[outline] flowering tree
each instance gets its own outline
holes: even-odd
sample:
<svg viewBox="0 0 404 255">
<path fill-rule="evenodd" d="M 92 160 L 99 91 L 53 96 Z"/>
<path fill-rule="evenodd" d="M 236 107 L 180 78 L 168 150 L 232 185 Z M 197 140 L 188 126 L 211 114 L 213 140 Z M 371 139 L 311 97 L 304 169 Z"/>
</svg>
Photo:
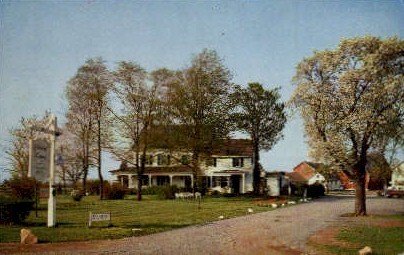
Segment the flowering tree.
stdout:
<svg viewBox="0 0 404 255">
<path fill-rule="evenodd" d="M 348 39 L 342 40 L 336 49 L 315 52 L 313 56 L 306 58 L 298 64 L 294 80 L 297 86 L 291 101 L 299 109 L 304 121 L 306 134 L 311 151 L 311 156 L 326 163 L 331 163 L 335 165 L 356 182 L 355 215 L 366 215 L 365 175 L 368 156 L 371 151 L 382 151 L 385 147 L 385 142 L 403 130 L 404 88 L 404 41 L 397 38 L 382 39 L 368 36 L 368 37 Z"/>
</svg>

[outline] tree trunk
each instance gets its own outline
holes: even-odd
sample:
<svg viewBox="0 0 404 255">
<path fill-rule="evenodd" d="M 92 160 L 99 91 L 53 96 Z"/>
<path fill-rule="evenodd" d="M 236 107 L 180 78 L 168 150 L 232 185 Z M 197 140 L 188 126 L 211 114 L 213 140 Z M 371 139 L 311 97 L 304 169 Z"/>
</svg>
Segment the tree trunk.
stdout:
<svg viewBox="0 0 404 255">
<path fill-rule="evenodd" d="M 140 165 L 140 169 L 137 173 L 137 179 L 138 183 L 137 188 L 137 200 L 140 201 L 142 200 L 142 176 L 144 172 L 145 168 L 146 158 L 145 150 L 144 150 L 141 156 Z"/>
<path fill-rule="evenodd" d="M 365 165 L 360 165 L 357 171 L 358 171 L 357 178 L 356 177 L 355 197 L 355 215 L 358 216 L 365 216 L 367 212 L 366 211 L 366 176 Z"/>
<path fill-rule="evenodd" d="M 139 173 L 137 176 L 137 200 L 140 201 L 142 200 L 142 177 Z"/>
<path fill-rule="evenodd" d="M 83 174 L 82 189 L 85 194 L 86 192 L 86 184 L 88 172 L 88 166 L 85 166 L 83 169 Z"/>
<path fill-rule="evenodd" d="M 193 187 L 193 191 L 194 193 L 198 191 L 198 184 L 197 180 L 199 175 L 199 166 L 198 162 L 199 152 L 195 150 L 192 156 L 192 161 L 193 179 L 193 184 L 192 182 Z"/>
<path fill-rule="evenodd" d="M 100 188 L 99 186 L 100 192 L 100 199 L 102 200 L 104 197 L 104 186 L 102 173 L 101 168 L 102 159 L 101 158 L 101 122 L 99 118 L 97 122 L 98 126 L 98 138 L 97 142 L 98 150 L 98 172 L 100 183 Z"/>
<path fill-rule="evenodd" d="M 255 195 L 259 195 L 260 193 L 260 176 L 259 157 L 259 148 L 258 143 L 254 142 L 254 146 L 253 144 L 254 150 L 254 159 L 253 178 L 253 191 Z"/>
</svg>

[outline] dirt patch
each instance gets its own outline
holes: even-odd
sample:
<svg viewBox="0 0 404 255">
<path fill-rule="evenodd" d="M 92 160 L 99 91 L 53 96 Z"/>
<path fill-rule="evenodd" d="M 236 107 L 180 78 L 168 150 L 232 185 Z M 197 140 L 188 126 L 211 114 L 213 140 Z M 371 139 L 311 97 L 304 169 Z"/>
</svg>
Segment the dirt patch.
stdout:
<svg viewBox="0 0 404 255">
<path fill-rule="evenodd" d="M 26 245 L 17 243 L 0 243 L 1 254 L 10 254 L 33 253 L 44 253 L 49 251 L 49 248 L 52 248 L 52 251 L 56 253 L 62 253 L 67 251 L 78 250 L 89 250 L 95 246 L 96 242 L 99 244 L 105 241 L 87 241 L 85 242 L 75 242 L 53 243 L 42 243 L 30 245 Z"/>
<path fill-rule="evenodd" d="M 372 223 L 372 225 L 380 227 L 403 227 L 404 229 L 404 221 L 398 220 L 383 220 L 381 221 L 377 221 Z"/>
<path fill-rule="evenodd" d="M 314 254 L 317 254 L 318 250 L 319 247 L 330 246 L 335 246 L 343 248 L 357 248 L 354 244 L 337 239 L 339 232 L 345 228 L 352 226 L 373 226 L 390 228 L 391 227 L 404 227 L 404 221 L 395 219 L 387 218 L 381 218 L 373 216 L 357 217 L 346 214 L 341 216 L 342 221 L 337 225 L 330 226 L 317 232 L 311 236 L 309 238 L 307 243 L 310 251 Z M 322 250 L 319 254 L 323 254 L 326 252 Z M 353 222 L 352 217 L 356 218 Z"/>
<path fill-rule="evenodd" d="M 311 245 L 328 245 L 344 247 L 351 247 L 353 246 L 349 243 L 345 242 L 336 238 L 340 230 L 344 228 L 344 226 L 330 226 L 317 232 L 313 235 L 309 237 L 308 242 Z"/>
</svg>

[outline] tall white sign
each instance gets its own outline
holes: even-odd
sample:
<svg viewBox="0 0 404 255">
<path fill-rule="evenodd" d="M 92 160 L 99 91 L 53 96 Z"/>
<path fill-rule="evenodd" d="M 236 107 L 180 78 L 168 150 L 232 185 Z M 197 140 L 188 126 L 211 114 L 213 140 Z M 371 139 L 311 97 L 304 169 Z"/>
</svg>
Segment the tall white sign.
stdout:
<svg viewBox="0 0 404 255">
<path fill-rule="evenodd" d="M 50 171 L 50 145 L 48 141 L 44 139 L 39 139 L 37 140 L 33 140 L 32 142 L 31 165 L 31 171 L 30 176 L 41 182 L 47 182 L 49 181 Z"/>
<path fill-rule="evenodd" d="M 44 136 L 47 138 L 40 139 L 37 137 L 30 137 L 29 142 L 29 165 L 28 176 L 33 177 L 37 180 L 43 182 L 49 182 L 48 216 L 47 227 L 54 227 L 56 223 L 56 200 L 55 196 L 56 194 L 54 185 L 55 177 L 55 144 L 56 136 L 60 134 L 57 131 L 57 119 L 52 113 L 46 120 L 45 126 L 32 126 L 31 129 L 41 133 L 42 138 Z"/>
</svg>

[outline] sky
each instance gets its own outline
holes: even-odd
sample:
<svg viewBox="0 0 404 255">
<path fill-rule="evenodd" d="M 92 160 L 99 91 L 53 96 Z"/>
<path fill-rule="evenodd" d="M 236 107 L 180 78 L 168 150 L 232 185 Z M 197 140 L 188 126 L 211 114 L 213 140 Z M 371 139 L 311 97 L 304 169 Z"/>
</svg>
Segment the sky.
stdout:
<svg viewBox="0 0 404 255">
<path fill-rule="evenodd" d="M 282 100 L 287 101 L 295 89 L 291 81 L 297 64 L 304 58 L 312 55 L 314 50 L 334 49 L 341 39 L 367 35 L 386 37 L 396 36 L 404 38 L 404 1 L 169 1 L 10 1 L 0 0 L 0 180 L 9 176 L 2 170 L 8 166 L 4 151 L 11 140 L 7 130 L 16 126 L 21 118 L 35 115 L 43 115 L 46 110 L 50 110 L 58 116 L 59 123 L 63 124 L 66 105 L 63 95 L 66 83 L 87 59 L 101 56 L 112 70 L 118 61 L 134 61 L 150 71 L 160 68 L 179 69 L 186 67 L 194 56 L 206 48 L 215 50 L 234 76 L 233 82 L 244 86 L 250 82 L 260 82 L 267 88 L 281 87 Z M 298 115 L 291 115 L 284 130 L 284 139 L 277 143 L 271 151 L 261 153 L 261 163 L 267 171 L 279 170 L 290 171 L 303 160 L 308 160 L 302 121 Z M 103 174 L 110 179 L 108 171 L 119 165 L 104 154 Z"/>
</svg>

